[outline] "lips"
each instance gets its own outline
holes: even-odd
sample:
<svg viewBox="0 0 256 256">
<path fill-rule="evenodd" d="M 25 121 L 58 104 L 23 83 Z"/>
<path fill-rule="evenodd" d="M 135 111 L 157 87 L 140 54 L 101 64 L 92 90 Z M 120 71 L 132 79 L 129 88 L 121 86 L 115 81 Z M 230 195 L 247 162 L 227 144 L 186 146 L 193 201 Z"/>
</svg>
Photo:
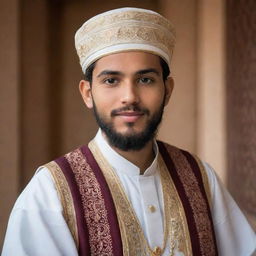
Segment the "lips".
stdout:
<svg viewBox="0 0 256 256">
<path fill-rule="evenodd" d="M 119 112 L 114 115 L 117 116 L 121 118 L 126 122 L 136 122 L 140 117 L 144 115 L 144 113 L 143 112 L 133 111 L 127 111 L 123 112 Z"/>
</svg>

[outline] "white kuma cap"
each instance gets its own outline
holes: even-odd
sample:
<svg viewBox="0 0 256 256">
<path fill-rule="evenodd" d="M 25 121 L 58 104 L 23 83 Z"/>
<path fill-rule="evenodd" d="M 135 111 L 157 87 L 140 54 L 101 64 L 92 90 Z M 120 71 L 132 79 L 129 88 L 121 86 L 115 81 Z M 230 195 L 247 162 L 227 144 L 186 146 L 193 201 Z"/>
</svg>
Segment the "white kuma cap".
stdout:
<svg viewBox="0 0 256 256">
<path fill-rule="evenodd" d="M 137 8 L 119 8 L 96 15 L 84 23 L 78 30 L 75 35 L 75 46 L 80 60 L 80 64 L 84 73 L 90 64 L 91 64 L 102 57 L 115 53 L 130 51 L 143 51 L 158 55 L 164 59 L 170 67 L 171 59 L 175 43 L 175 31 L 173 25 L 165 18 L 156 12 L 149 10 Z"/>
</svg>

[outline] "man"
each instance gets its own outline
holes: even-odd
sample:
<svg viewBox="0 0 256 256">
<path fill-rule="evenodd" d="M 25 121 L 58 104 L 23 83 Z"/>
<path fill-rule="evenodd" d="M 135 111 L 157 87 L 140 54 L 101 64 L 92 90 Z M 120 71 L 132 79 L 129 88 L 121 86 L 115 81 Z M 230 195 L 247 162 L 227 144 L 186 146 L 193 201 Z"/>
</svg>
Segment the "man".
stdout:
<svg viewBox="0 0 256 256">
<path fill-rule="evenodd" d="M 157 128 L 161 121 L 164 108 L 170 98 L 173 87 L 173 81 L 169 74 L 169 67 L 175 39 L 173 27 L 167 20 L 157 13 L 148 10 L 133 8 L 122 8 L 98 15 L 87 21 L 78 31 L 75 38 L 76 47 L 85 77 L 79 84 L 80 92 L 87 107 L 93 109 L 98 124 L 100 128 L 96 136 L 89 144 L 73 151 L 47 164 L 39 169 L 17 201 L 11 214 L 2 255 L 133 255 L 201 255 L 244 256 L 251 255 L 255 249 L 255 235 L 236 204 L 219 181 L 211 167 L 187 152 L 155 140 Z"/>
</svg>

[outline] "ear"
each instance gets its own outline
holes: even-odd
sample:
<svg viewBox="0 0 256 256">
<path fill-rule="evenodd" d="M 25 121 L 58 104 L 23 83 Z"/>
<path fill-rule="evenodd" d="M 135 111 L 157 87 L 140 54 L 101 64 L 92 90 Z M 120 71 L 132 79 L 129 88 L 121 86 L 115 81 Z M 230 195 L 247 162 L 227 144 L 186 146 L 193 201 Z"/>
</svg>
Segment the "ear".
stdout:
<svg viewBox="0 0 256 256">
<path fill-rule="evenodd" d="M 172 77 L 168 77 L 166 81 L 165 82 L 165 88 L 166 92 L 165 101 L 165 107 L 168 104 L 173 91 L 174 85 L 174 81 Z"/>
<path fill-rule="evenodd" d="M 86 106 L 91 109 L 93 106 L 93 101 L 91 91 L 91 86 L 89 81 L 81 80 L 79 84 L 79 89 L 84 102 L 85 102 Z"/>
</svg>

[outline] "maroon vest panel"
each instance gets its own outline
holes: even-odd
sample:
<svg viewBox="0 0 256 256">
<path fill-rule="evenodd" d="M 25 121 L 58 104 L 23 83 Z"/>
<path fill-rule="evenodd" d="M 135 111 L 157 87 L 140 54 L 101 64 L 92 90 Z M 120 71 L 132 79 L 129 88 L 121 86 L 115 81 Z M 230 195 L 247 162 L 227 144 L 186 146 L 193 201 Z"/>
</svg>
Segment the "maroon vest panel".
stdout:
<svg viewBox="0 0 256 256">
<path fill-rule="evenodd" d="M 114 204 L 111 194 L 105 179 L 99 167 L 92 154 L 87 146 L 83 146 L 83 147 L 55 160 L 62 170 L 68 183 L 73 199 L 76 216 L 79 242 L 79 256 L 100 255 L 105 255 L 122 256 L 122 245 L 120 232 Z M 94 187 L 95 179 L 91 180 L 89 175 L 93 175 L 99 185 Z M 73 154 L 77 159 L 73 161 L 69 159 Z M 81 176 L 87 177 L 86 182 L 80 182 L 83 178 Z M 77 165 L 77 166 L 73 163 L 77 161 L 85 163 Z M 76 151 L 78 151 L 80 155 L 77 156 Z M 99 197 L 102 201 L 100 206 Z M 88 188 L 88 192 L 84 193 Z M 106 240 L 102 239 L 103 236 Z"/>
<path fill-rule="evenodd" d="M 194 157 L 186 151 L 180 150 L 162 142 L 158 142 L 159 150 L 163 158 L 171 176 L 183 205 L 187 220 L 191 241 L 193 255 L 212 255 L 210 256 L 218 255 L 217 250 L 217 246 L 211 213 L 209 204 L 204 186 L 202 175 L 199 167 Z M 185 161 L 192 167 L 187 170 L 186 165 L 182 168 L 177 169 L 178 164 L 174 164 L 177 160 L 173 152 L 177 152 L 177 150 L 182 154 Z M 179 165 L 183 160 L 179 160 Z M 190 173 L 191 170 L 194 173 Z"/>
</svg>

